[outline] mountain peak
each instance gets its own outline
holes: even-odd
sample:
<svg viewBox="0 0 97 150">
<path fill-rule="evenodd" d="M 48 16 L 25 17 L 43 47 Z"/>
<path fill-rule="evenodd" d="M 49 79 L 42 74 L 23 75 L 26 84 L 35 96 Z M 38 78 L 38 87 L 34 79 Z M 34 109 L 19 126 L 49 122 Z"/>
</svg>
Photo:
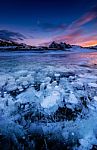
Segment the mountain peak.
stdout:
<svg viewBox="0 0 97 150">
<path fill-rule="evenodd" d="M 71 45 L 67 44 L 62 42 L 58 43 L 54 41 L 49 45 L 50 50 L 51 48 L 55 49 L 58 49 L 63 50 L 67 48 L 71 48 Z"/>
</svg>

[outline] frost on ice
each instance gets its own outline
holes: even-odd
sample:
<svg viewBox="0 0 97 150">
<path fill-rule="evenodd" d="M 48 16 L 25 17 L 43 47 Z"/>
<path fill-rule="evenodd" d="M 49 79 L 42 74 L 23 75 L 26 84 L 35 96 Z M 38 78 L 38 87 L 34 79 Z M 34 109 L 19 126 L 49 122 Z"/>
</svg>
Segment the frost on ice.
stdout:
<svg viewBox="0 0 97 150">
<path fill-rule="evenodd" d="M 29 149 L 33 149 L 38 150 L 36 149 L 56 150 L 60 149 L 64 149 L 72 150 L 70 149 L 79 150 L 92 150 L 97 149 L 97 83 L 96 72 L 90 68 L 85 69 L 82 67 L 75 68 L 65 67 L 61 69 L 54 67 L 53 68 L 49 66 L 48 68 L 43 68 L 31 70 L 27 71 L 28 70 L 23 70 L 12 73 L 4 74 L 0 75 L 0 145 L 0 149 L 15 149 L 15 148 L 20 150 Z"/>
</svg>

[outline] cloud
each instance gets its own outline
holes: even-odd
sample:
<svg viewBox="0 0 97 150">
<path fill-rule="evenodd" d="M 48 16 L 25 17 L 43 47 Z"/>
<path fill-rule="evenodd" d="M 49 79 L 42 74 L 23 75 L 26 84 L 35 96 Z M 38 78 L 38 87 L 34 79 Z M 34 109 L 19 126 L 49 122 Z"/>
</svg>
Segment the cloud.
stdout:
<svg viewBox="0 0 97 150">
<path fill-rule="evenodd" d="M 87 46 L 85 47 L 92 45 L 97 45 L 97 31 L 96 33 L 94 29 L 94 31 L 89 33 L 90 32 L 86 33 L 83 28 L 78 28 L 71 31 L 69 31 L 64 35 L 58 36 L 53 39 L 54 41 L 59 42 L 64 42 L 74 45 Z"/>
<path fill-rule="evenodd" d="M 97 38 L 96 40 L 92 40 L 81 43 L 80 44 L 81 46 L 86 47 L 93 46 L 97 45 Z"/>
<path fill-rule="evenodd" d="M 44 24 L 40 24 L 40 27 L 44 30 L 51 31 L 64 30 L 66 29 L 66 25 L 64 24 L 58 24 L 46 23 L 42 23 Z"/>
<path fill-rule="evenodd" d="M 20 40 L 24 40 L 26 37 L 23 35 L 17 32 L 14 32 L 6 30 L 0 30 L 0 39 L 5 40 L 15 41 Z"/>
<path fill-rule="evenodd" d="M 76 42 L 78 39 L 84 35 L 84 31 L 82 29 L 79 29 L 75 30 L 71 32 L 66 33 L 65 35 L 59 36 L 54 38 L 55 41 L 59 42 L 63 41 L 64 42 L 71 43 L 71 44 Z"/>
<path fill-rule="evenodd" d="M 68 29 L 77 28 L 82 26 L 92 21 L 97 18 L 97 6 L 96 6 L 93 8 L 88 12 L 87 12 L 82 16 L 78 19 L 73 22 L 72 23 L 68 28 Z"/>
<path fill-rule="evenodd" d="M 95 42 L 97 45 L 97 36 L 96 32 L 97 33 L 95 29 L 94 30 L 92 26 L 92 30 L 87 32 L 87 30 L 86 26 L 83 26 L 90 22 L 96 19 L 97 17 L 97 6 L 96 6 L 93 8 L 88 12 L 87 12 L 78 19 L 71 23 L 71 25 L 68 25 L 64 32 L 64 35 L 56 36 L 53 40 L 57 41 L 58 42 L 62 42 L 60 41 L 66 42 L 71 44 L 75 44 L 83 46 L 87 46 L 92 44 L 92 45 L 94 44 L 95 46 Z"/>
<path fill-rule="evenodd" d="M 87 13 L 84 15 L 79 19 L 72 23 L 71 27 L 79 27 L 85 25 L 85 24 L 90 22 L 91 21 L 92 21 L 97 18 L 97 12 L 91 12 Z"/>
<path fill-rule="evenodd" d="M 91 35 L 87 35 L 81 38 L 80 37 L 79 45 L 86 47 L 90 46 L 97 45 L 97 35 L 95 33 Z"/>
<path fill-rule="evenodd" d="M 47 23 L 49 22 L 44 23 L 38 22 L 36 27 L 33 28 L 32 31 L 38 31 L 36 30 L 44 32 L 50 32 L 63 31 L 67 28 L 67 25 L 65 24 L 61 24 Z"/>
</svg>

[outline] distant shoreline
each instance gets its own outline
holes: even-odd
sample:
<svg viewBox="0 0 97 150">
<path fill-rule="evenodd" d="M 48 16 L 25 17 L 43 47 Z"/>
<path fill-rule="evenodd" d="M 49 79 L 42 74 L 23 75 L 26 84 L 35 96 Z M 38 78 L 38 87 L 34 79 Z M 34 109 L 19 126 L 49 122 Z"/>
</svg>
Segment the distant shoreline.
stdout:
<svg viewBox="0 0 97 150">
<path fill-rule="evenodd" d="M 4 49 L 6 48 L 2 49 L 4 48 L 0 48 L 0 52 L 3 51 L 5 52 L 10 51 L 14 52 L 17 51 L 30 51 L 28 52 L 33 51 L 42 51 L 46 52 L 51 51 L 70 51 L 70 49 L 63 49 L 65 50 L 61 49 L 25 49 L 17 48 L 19 49 L 8 48 Z"/>
</svg>

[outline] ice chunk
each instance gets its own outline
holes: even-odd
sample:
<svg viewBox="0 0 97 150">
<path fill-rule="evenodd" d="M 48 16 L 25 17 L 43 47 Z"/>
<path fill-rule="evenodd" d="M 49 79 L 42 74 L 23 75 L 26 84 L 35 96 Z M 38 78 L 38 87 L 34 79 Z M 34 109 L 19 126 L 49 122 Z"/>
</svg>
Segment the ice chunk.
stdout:
<svg viewBox="0 0 97 150">
<path fill-rule="evenodd" d="M 52 88 L 51 84 L 48 84 L 47 86 L 47 90 L 50 91 L 52 90 Z"/>
<path fill-rule="evenodd" d="M 21 93 L 24 89 L 21 87 L 23 86 L 18 86 L 18 89 Z"/>
<path fill-rule="evenodd" d="M 43 83 L 40 85 L 40 91 L 43 91 L 46 85 L 47 84 Z"/>
<path fill-rule="evenodd" d="M 53 105 L 57 105 L 57 103 L 60 98 L 60 93 L 57 91 L 53 91 L 51 95 L 46 97 L 47 98 L 43 98 L 45 99 L 41 102 L 41 106 L 44 108 L 49 108 L 55 106 Z"/>
<path fill-rule="evenodd" d="M 22 70 L 15 72 L 14 76 L 15 74 L 15 77 L 26 76 L 27 76 L 28 71 L 26 70 Z"/>
<path fill-rule="evenodd" d="M 81 145 L 79 148 L 79 150 L 84 149 L 84 150 L 88 150 L 92 149 L 93 144 L 95 144 L 95 140 L 97 143 L 95 136 L 91 134 L 92 135 L 87 135 L 87 136 L 83 138 L 85 139 L 80 139 L 79 141 Z"/>
<path fill-rule="evenodd" d="M 6 90 L 9 92 L 14 91 L 18 88 L 16 84 L 15 83 L 11 83 L 6 86 Z"/>
<path fill-rule="evenodd" d="M 26 78 L 28 79 L 26 80 L 30 83 L 28 84 L 33 84 L 34 83 L 34 79 L 31 74 L 28 74 Z"/>
<path fill-rule="evenodd" d="M 97 96 L 94 96 L 94 100 L 97 101 Z"/>
<path fill-rule="evenodd" d="M 83 85 L 83 83 L 79 81 L 80 82 L 76 81 L 78 82 L 73 82 L 71 83 L 73 87 L 79 90 L 82 90 L 83 88 L 84 83 Z"/>
<path fill-rule="evenodd" d="M 0 75 L 0 87 L 1 89 L 3 85 L 4 86 L 7 81 L 7 76 L 1 75 Z"/>
<path fill-rule="evenodd" d="M 25 87 L 23 88 L 27 88 L 28 86 L 29 85 L 27 81 L 25 81 L 21 84 Z"/>
<path fill-rule="evenodd" d="M 46 84 L 49 84 L 51 80 L 51 78 L 50 77 L 46 77 L 44 81 Z"/>
<path fill-rule="evenodd" d="M 59 86 L 56 85 L 54 89 L 54 90 L 59 91 L 61 90 Z"/>
<path fill-rule="evenodd" d="M 56 73 L 55 76 L 56 77 L 60 77 L 60 74 Z"/>
<path fill-rule="evenodd" d="M 78 104 L 78 101 L 76 97 L 73 92 L 70 92 L 69 98 L 68 102 L 74 104 Z"/>
<path fill-rule="evenodd" d="M 53 87 L 57 86 L 57 82 L 55 81 L 53 81 L 52 84 Z"/>
<path fill-rule="evenodd" d="M 97 83 L 89 83 L 87 84 L 91 87 L 97 88 Z"/>
<path fill-rule="evenodd" d="M 20 94 L 16 97 L 17 101 L 21 103 L 25 103 L 30 102 L 30 103 L 36 100 L 35 97 L 34 89 L 33 88 L 29 88 L 27 91 Z"/>
</svg>

